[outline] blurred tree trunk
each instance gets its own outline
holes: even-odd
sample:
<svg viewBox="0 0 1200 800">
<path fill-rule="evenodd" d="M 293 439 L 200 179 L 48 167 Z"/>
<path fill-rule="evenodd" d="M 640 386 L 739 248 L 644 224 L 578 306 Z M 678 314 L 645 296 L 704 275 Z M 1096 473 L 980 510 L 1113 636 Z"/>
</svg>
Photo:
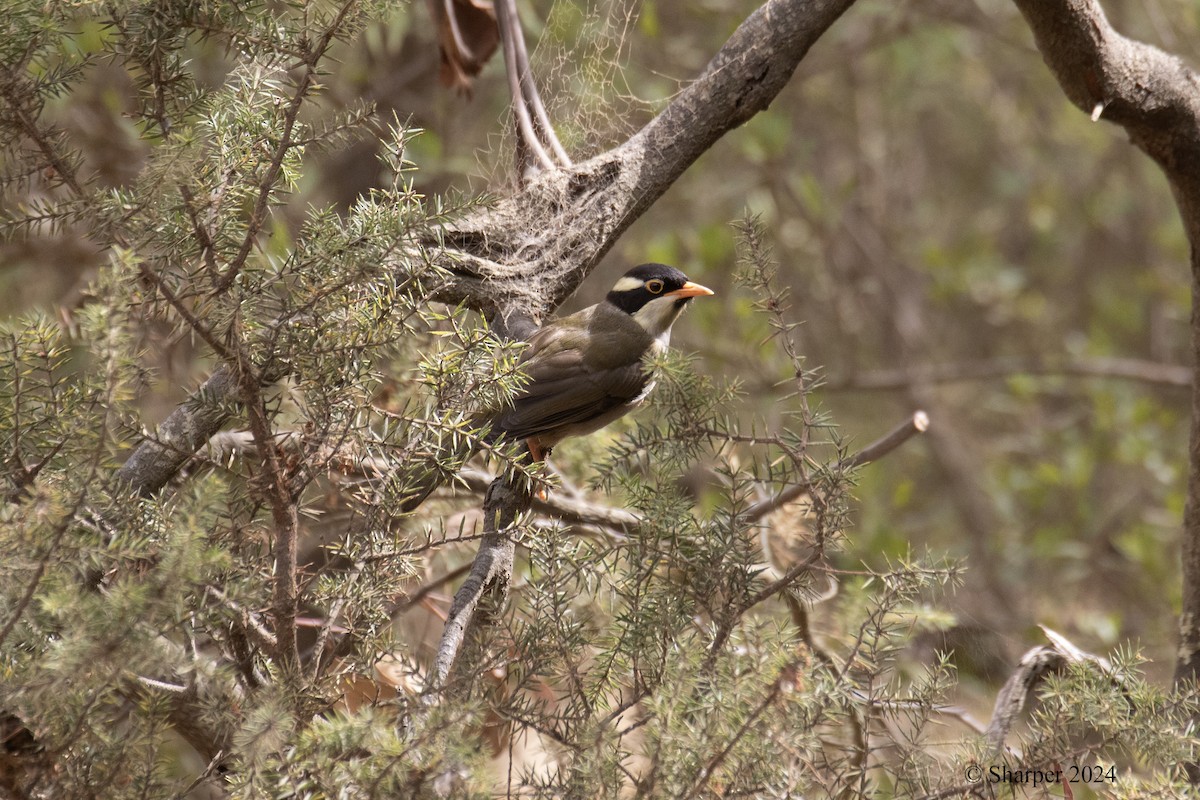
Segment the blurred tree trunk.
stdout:
<svg viewBox="0 0 1200 800">
<path fill-rule="evenodd" d="M 1124 127 L 1133 143 L 1157 162 L 1171 184 L 1191 248 L 1192 289 L 1191 342 L 1193 369 L 1187 496 L 1182 536 L 1183 589 L 1176 682 L 1200 677 L 1200 77 L 1180 59 L 1153 46 L 1124 37 L 1111 27 L 1098 0 L 1014 0 L 1033 32 L 1038 47 L 1069 99 L 1096 120 L 1103 118 Z"/>
</svg>

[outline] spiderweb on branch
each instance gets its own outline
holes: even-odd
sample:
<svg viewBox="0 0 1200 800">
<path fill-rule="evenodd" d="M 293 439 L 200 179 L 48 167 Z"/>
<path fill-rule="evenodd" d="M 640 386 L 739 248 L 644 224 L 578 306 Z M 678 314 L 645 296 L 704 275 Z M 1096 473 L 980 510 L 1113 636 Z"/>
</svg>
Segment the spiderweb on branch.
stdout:
<svg viewBox="0 0 1200 800">
<path fill-rule="evenodd" d="M 652 102 L 635 97 L 625 78 L 632 29 L 637 21 L 639 3 L 634 0 L 602 0 L 584 3 L 556 0 L 542 17 L 527 7 L 520 7 L 522 27 L 529 45 L 532 72 L 556 133 L 573 159 L 583 160 L 625 139 L 644 123 L 654 109 Z M 484 168 L 492 185 L 507 184 L 515 173 L 516 123 L 511 107 L 502 117 L 499 133 L 492 137 Z"/>
</svg>

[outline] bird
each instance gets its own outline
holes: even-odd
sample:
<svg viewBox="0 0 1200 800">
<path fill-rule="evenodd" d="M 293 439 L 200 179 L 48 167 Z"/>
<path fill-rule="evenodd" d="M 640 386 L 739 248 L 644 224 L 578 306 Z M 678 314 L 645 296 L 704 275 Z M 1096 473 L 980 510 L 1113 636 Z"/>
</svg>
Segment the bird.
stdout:
<svg viewBox="0 0 1200 800">
<path fill-rule="evenodd" d="M 473 414 L 470 423 L 479 438 L 465 458 L 478 451 L 481 444 L 494 445 L 500 440 L 523 442 L 531 460 L 542 463 L 562 439 L 594 432 L 641 405 L 655 384 L 645 362 L 646 354 L 668 347 L 673 325 L 693 298 L 715 294 L 712 290 L 691 281 L 678 269 L 659 263 L 646 263 L 629 270 L 614 285 L 602 302 L 548 323 L 531 334 L 517 364 L 527 381 L 506 404 Z M 410 477 L 399 505 L 402 512 L 415 511 L 449 476 L 441 465 L 433 465 Z"/>
<path fill-rule="evenodd" d="M 595 432 L 640 406 L 656 384 L 644 360 L 649 353 L 662 351 L 669 345 L 672 327 L 693 298 L 715 294 L 711 289 L 692 281 L 679 269 L 660 263 L 645 263 L 631 269 L 618 280 L 602 302 L 551 321 L 534 332 L 518 363 L 528 382 L 511 398 L 511 403 L 492 412 L 485 422 L 490 425 L 489 438 L 524 442 L 534 462 L 543 462 L 561 440 Z"/>
</svg>

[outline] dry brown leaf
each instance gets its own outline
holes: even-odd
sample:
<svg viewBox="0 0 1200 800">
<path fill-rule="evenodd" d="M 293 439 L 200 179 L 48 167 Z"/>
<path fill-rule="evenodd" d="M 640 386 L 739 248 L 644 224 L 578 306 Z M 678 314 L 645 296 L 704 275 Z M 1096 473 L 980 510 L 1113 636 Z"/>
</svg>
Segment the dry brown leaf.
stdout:
<svg viewBox="0 0 1200 800">
<path fill-rule="evenodd" d="M 470 94 L 473 80 L 496 50 L 500 41 L 496 14 L 491 0 L 427 0 L 438 30 L 441 65 L 440 79 L 443 84 L 465 94 Z"/>
</svg>

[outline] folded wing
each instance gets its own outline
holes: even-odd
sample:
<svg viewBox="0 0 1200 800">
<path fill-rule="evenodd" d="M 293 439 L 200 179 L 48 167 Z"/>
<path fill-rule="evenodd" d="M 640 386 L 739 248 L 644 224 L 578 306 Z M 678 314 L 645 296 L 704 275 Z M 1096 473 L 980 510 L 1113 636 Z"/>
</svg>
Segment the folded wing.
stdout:
<svg viewBox="0 0 1200 800">
<path fill-rule="evenodd" d="M 501 412 L 495 419 L 495 427 L 512 438 L 527 438 L 557 429 L 603 419 L 608 413 L 637 399 L 644 391 L 650 378 L 640 361 L 617 367 L 596 367 L 585 362 L 580 351 L 572 348 L 533 357 L 523 366 L 530 382 L 514 400 L 512 407 Z"/>
</svg>

